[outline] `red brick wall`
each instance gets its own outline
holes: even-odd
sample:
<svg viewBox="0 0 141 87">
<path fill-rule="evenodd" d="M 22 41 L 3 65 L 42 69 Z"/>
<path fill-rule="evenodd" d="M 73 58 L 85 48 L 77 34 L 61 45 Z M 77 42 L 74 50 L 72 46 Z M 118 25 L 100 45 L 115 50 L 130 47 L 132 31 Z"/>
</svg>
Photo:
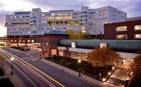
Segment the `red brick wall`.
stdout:
<svg viewBox="0 0 141 87">
<path fill-rule="evenodd" d="M 8 37 L 9 41 L 8 39 L 9 43 L 10 44 L 14 43 L 18 44 L 19 43 L 25 43 L 26 45 L 32 43 L 31 40 L 34 40 L 34 42 L 38 41 L 37 38 L 33 37 L 21 37 L 23 38 L 17 37 Z M 13 42 L 10 41 L 13 40 Z M 18 41 L 21 40 L 21 42 Z M 25 40 L 25 42 L 22 41 Z M 30 42 L 27 41 L 30 40 Z M 16 39 L 16 42 L 15 41 Z"/>
<path fill-rule="evenodd" d="M 41 37 L 40 38 L 40 42 L 43 43 L 44 41 L 44 46 L 41 44 L 42 53 L 44 49 L 45 49 L 48 51 L 43 53 L 45 53 L 49 54 L 47 55 L 49 56 L 53 55 L 51 53 L 51 49 L 57 49 L 57 45 L 60 40 L 63 39 L 69 39 L 69 36 L 67 35 L 45 35 Z M 55 41 L 56 41 L 56 46 L 52 46 L 52 42 Z M 48 45 L 46 45 L 46 40 L 48 43 Z"/>
<path fill-rule="evenodd" d="M 134 34 L 140 34 L 141 32 L 141 30 L 137 31 L 134 30 L 134 26 L 137 25 L 141 25 L 141 20 L 135 20 L 137 21 L 132 21 L 122 22 L 109 24 L 105 24 L 104 27 L 104 39 L 116 39 L 116 35 L 123 34 L 127 34 L 128 39 L 130 40 L 134 40 Z M 124 31 L 116 32 L 116 27 L 120 27 L 118 26 L 127 26 L 127 31 Z"/>
</svg>

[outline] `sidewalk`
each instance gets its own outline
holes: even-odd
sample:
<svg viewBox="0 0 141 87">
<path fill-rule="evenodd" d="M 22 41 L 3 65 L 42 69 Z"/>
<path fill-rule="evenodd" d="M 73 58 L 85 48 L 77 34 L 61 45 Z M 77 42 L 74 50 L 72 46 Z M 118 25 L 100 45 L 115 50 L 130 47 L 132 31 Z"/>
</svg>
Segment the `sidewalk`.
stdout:
<svg viewBox="0 0 141 87">
<path fill-rule="evenodd" d="M 87 76 L 83 74 L 82 73 L 80 78 L 78 75 L 78 72 L 72 70 L 63 66 L 57 64 L 49 61 L 45 59 L 42 59 L 41 61 L 52 66 L 57 68 L 61 70 L 64 70 L 64 72 L 68 73 L 74 76 L 79 78 L 88 82 L 96 85 L 102 87 L 116 87 L 114 86 L 109 85 L 111 84 L 104 82 L 106 83 L 101 82 L 97 80 Z"/>
<path fill-rule="evenodd" d="M 11 68 L 10 67 L 6 65 L 5 76 L 2 78 L 9 78 L 11 82 L 12 82 L 15 87 L 26 87 L 26 86 L 18 76 L 17 76 L 14 72 L 12 76 L 11 73 Z"/>
</svg>

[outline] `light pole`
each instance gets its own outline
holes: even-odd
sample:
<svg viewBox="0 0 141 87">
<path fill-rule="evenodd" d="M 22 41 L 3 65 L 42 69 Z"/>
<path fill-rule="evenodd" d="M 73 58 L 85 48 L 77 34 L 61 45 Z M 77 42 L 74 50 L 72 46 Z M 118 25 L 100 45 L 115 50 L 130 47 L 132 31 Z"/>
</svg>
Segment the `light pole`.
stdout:
<svg viewBox="0 0 141 87">
<path fill-rule="evenodd" d="M 100 77 L 100 81 L 101 79 L 101 73 L 99 73 Z"/>
<path fill-rule="evenodd" d="M 80 66 L 79 73 L 79 77 L 81 77 L 81 72 L 80 74 L 81 70 L 81 59 L 79 59 L 78 62 Z"/>
<path fill-rule="evenodd" d="M 13 75 L 13 62 L 12 61 L 14 61 L 14 57 L 11 57 L 11 60 L 10 58 L 12 66 L 11 67 L 11 75 Z"/>
<path fill-rule="evenodd" d="M 42 52 L 41 54 L 41 49 L 39 49 L 40 53 L 40 58 L 41 60 L 41 56 Z"/>
</svg>

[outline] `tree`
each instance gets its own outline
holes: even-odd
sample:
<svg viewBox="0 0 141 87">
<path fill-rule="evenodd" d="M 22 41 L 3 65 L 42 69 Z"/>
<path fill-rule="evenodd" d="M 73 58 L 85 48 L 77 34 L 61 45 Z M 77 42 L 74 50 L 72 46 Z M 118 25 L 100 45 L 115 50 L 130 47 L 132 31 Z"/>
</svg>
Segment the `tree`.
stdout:
<svg viewBox="0 0 141 87">
<path fill-rule="evenodd" d="M 119 56 L 119 55 L 112 50 L 111 48 L 104 47 L 102 48 L 95 48 L 94 51 L 93 51 L 89 53 L 88 62 L 92 63 L 93 66 L 97 66 L 102 67 L 110 65 L 114 65 L 115 60 L 120 57 Z"/>
<path fill-rule="evenodd" d="M 69 48 L 67 45 L 66 48 L 63 53 L 64 57 L 70 57 L 70 53 Z"/>
<path fill-rule="evenodd" d="M 101 33 L 100 32 L 99 39 L 103 39 L 103 34 Z"/>
<path fill-rule="evenodd" d="M 86 33 L 82 33 L 82 31 L 77 32 L 76 34 L 70 29 L 69 29 L 65 32 L 69 34 L 69 39 L 91 39 L 93 38 L 89 35 L 84 34 Z"/>
<path fill-rule="evenodd" d="M 133 73 L 134 77 L 141 78 L 141 55 L 138 56 L 133 59 L 133 61 L 130 66 L 132 71 L 133 71 Z"/>
</svg>

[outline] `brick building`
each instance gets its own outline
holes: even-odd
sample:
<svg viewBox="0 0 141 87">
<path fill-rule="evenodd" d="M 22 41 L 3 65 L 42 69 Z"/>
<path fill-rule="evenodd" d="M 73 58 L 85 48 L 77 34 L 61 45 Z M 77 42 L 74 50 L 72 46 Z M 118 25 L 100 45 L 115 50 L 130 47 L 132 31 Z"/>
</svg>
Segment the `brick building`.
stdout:
<svg viewBox="0 0 141 87">
<path fill-rule="evenodd" d="M 141 17 L 134 19 L 128 19 L 124 22 L 113 23 L 109 24 L 105 24 L 104 27 L 104 39 L 112 39 L 110 40 L 115 39 L 120 39 L 118 40 L 122 39 L 135 40 L 141 40 Z"/>
<path fill-rule="evenodd" d="M 58 54 L 57 47 L 58 44 L 60 40 L 65 39 L 69 39 L 69 35 L 67 33 L 60 31 L 50 31 L 50 32 L 46 34 L 43 36 L 42 36 L 39 38 L 40 40 L 42 53 L 45 54 L 47 55 L 45 56 L 50 56 L 57 55 Z"/>
</svg>

